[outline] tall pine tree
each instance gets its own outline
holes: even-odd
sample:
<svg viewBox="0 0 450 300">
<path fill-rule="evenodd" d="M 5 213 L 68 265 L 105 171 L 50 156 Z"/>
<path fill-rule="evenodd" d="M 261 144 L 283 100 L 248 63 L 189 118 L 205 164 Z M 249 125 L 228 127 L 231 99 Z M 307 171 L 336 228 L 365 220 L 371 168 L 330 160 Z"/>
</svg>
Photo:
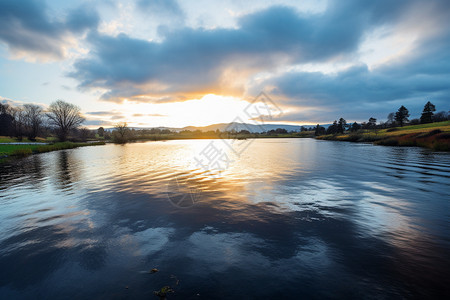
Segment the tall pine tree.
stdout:
<svg viewBox="0 0 450 300">
<path fill-rule="evenodd" d="M 433 121 L 433 112 L 436 111 L 435 105 L 433 105 L 429 100 L 425 105 L 421 116 L 420 119 L 420 121 L 422 124 L 427 123 L 432 123 Z"/>
<path fill-rule="evenodd" d="M 408 122 L 409 112 L 407 108 L 402 105 L 395 114 L 395 119 L 398 124 L 402 127 L 404 124 L 404 123 Z"/>
</svg>

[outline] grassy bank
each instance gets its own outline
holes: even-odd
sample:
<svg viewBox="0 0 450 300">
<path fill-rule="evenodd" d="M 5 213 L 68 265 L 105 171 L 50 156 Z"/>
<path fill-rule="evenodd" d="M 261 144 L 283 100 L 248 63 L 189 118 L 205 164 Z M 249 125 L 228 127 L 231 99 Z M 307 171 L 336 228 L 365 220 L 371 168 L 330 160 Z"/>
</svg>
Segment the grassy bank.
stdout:
<svg viewBox="0 0 450 300">
<path fill-rule="evenodd" d="M 423 147 L 439 151 L 450 151 L 450 121 L 443 122 L 415 125 L 400 127 L 378 130 L 362 130 L 355 133 L 349 133 L 337 135 L 326 135 L 317 137 L 318 139 L 327 140 L 359 142 L 372 142 L 379 145 L 400 146 L 414 146 Z"/>
<path fill-rule="evenodd" d="M 84 143 L 62 142 L 52 144 L 44 145 L 35 145 L 31 144 L 21 145 L 10 145 L 6 144 L 0 145 L 0 157 L 9 156 L 21 157 L 33 154 L 34 153 L 41 153 L 59 150 L 69 149 L 81 147 L 85 146 L 104 145 L 104 142 Z"/>
<path fill-rule="evenodd" d="M 40 143 L 52 143 L 56 142 L 56 138 L 54 137 L 49 137 L 45 138 L 37 137 L 36 138 L 34 141 L 30 140 L 29 139 L 24 137 L 25 138 L 20 139 L 3 136 L 0 136 L 0 143 L 14 143 L 18 142 L 29 143 L 39 142 Z"/>
</svg>

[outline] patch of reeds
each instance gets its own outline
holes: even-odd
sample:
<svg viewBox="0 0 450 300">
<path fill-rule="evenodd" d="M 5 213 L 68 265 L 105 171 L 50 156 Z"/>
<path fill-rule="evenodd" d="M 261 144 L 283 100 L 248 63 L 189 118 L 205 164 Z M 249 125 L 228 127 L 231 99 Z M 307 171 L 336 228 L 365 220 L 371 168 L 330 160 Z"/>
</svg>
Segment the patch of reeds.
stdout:
<svg viewBox="0 0 450 300">
<path fill-rule="evenodd" d="M 19 149 L 14 149 L 11 154 L 13 156 L 23 157 L 33 154 L 32 149 L 28 148 L 17 148 Z"/>
</svg>

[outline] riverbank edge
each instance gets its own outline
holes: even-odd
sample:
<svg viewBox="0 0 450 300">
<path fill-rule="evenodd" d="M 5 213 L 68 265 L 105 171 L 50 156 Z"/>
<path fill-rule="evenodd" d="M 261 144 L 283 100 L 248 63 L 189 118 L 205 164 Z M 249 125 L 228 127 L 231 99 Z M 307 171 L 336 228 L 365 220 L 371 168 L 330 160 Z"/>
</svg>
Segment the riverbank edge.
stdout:
<svg viewBox="0 0 450 300">
<path fill-rule="evenodd" d="M 353 133 L 341 135 L 325 135 L 316 137 L 316 139 L 321 140 L 342 141 L 360 143 L 371 143 L 376 145 L 404 147 L 418 147 L 430 149 L 436 151 L 450 152 L 450 132 L 443 132 L 438 129 L 428 131 L 415 133 L 407 133 L 396 135 L 391 135 L 377 134 Z"/>
<path fill-rule="evenodd" d="M 250 136 L 242 138 L 236 138 L 241 140 L 252 139 L 256 139 L 275 138 L 279 139 L 290 138 L 295 138 L 299 139 L 304 138 L 312 138 L 320 140 L 340 141 L 360 143 L 368 143 L 385 146 L 410 147 L 416 147 L 427 148 L 436 151 L 450 152 L 450 132 L 442 132 L 439 130 L 432 130 L 432 131 L 421 133 L 404 134 L 396 136 L 371 133 L 356 133 L 340 135 L 330 135 L 318 136 L 316 137 L 312 134 L 301 136 L 291 136 L 287 135 L 283 136 Z M 162 141 L 176 140 L 221 139 L 235 139 L 233 138 L 209 137 L 188 137 L 184 138 L 178 137 L 159 137 L 161 138 L 140 139 L 129 141 L 130 143 L 135 142 Z"/>
<path fill-rule="evenodd" d="M 0 154 L 0 163 L 6 162 L 11 159 L 25 157 L 30 155 L 49 152 L 63 150 L 72 149 L 81 147 L 105 145 L 107 143 L 98 141 L 100 142 L 85 142 L 81 143 L 71 142 L 59 142 L 51 144 L 41 145 L 43 144 L 33 144 L 31 143 L 27 144 L 23 144 L 5 143 L 0 146 L 0 150 L 4 146 L 8 146 L 9 154 Z"/>
</svg>

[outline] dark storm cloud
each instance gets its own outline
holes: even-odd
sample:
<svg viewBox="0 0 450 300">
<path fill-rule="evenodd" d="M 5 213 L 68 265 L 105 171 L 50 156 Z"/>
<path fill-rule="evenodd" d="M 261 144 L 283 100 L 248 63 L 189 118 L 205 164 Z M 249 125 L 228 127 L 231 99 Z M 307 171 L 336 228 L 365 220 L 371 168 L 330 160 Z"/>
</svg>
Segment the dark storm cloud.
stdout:
<svg viewBox="0 0 450 300">
<path fill-rule="evenodd" d="M 290 7 L 272 7 L 243 16 L 238 20 L 236 28 L 182 28 L 164 31 L 161 42 L 133 38 L 124 34 L 113 37 L 93 32 L 87 37 L 92 48 L 90 54 L 77 61 L 71 76 L 78 79 L 82 88 L 102 88 L 107 90 L 102 99 L 118 101 L 124 98 L 144 102 L 173 102 L 186 100 L 195 95 L 210 93 L 241 96 L 253 76 L 259 72 L 271 73 L 278 67 L 307 63 L 326 63 L 332 61 L 356 61 L 362 41 L 376 28 L 394 26 L 402 22 L 415 6 L 422 5 L 433 7 L 432 12 L 417 15 L 417 21 L 407 26 L 421 26 L 421 20 L 432 18 L 439 19 L 443 29 L 449 26 L 450 2 L 433 1 L 330 1 L 325 13 L 311 15 L 301 14 Z M 427 99 L 432 100 L 439 110 L 448 110 L 450 71 L 450 40 L 448 32 L 431 29 L 429 36 L 417 41 L 413 52 L 380 67 L 369 70 L 367 66 L 360 63 L 335 74 L 326 74 L 319 72 L 286 72 L 249 87 L 249 92 L 256 95 L 262 90 L 268 91 L 278 101 L 289 106 L 305 109 L 284 115 L 280 121 L 293 121 L 310 120 L 314 122 L 329 122 L 341 116 L 351 120 L 366 120 L 371 116 L 382 119 L 401 105 L 407 105 L 414 117 L 418 115 Z"/>
<path fill-rule="evenodd" d="M 89 28 L 96 28 L 99 20 L 97 13 L 91 8 L 86 6 L 82 6 L 68 13 L 66 20 L 61 20 L 50 16 L 49 10 L 44 1 L 30 0 L 0 0 L 0 41 L 6 44 L 13 53 L 17 51 L 31 53 L 48 58 L 61 58 L 65 55 L 63 48 L 66 43 L 66 38 L 74 34 L 83 32 Z"/>
<path fill-rule="evenodd" d="M 284 121 L 291 121 L 296 118 L 324 122 L 328 122 L 342 116 L 351 120 L 365 120 L 372 116 L 385 121 L 387 114 L 397 110 L 399 106 L 404 105 L 409 109 L 412 118 L 419 117 L 425 103 L 430 100 L 435 105 L 438 111 L 448 111 L 450 107 L 450 32 L 444 30 L 443 33 L 425 38 L 414 50 L 411 55 L 405 58 L 396 60 L 371 70 L 365 65 L 354 66 L 338 73 L 326 74 L 319 72 L 288 72 L 266 80 L 253 87 L 256 92 L 269 86 L 268 93 L 289 105 L 303 107 L 304 111 L 292 114 Z M 444 4 L 439 12 L 434 17 L 443 20 L 442 26 L 449 23 L 450 17 L 450 7 Z"/>
<path fill-rule="evenodd" d="M 374 26 L 394 21 L 401 9 L 406 7 L 405 1 L 372 1 L 362 4 L 358 1 L 333 2 L 324 14 L 309 16 L 299 14 L 291 7 L 273 7 L 239 18 L 238 29 L 225 29 L 221 28 L 209 30 L 201 28 L 195 29 L 185 28 L 167 32 L 161 42 L 148 41 L 134 38 L 123 34 L 114 37 L 93 33 L 88 37 L 93 49 L 90 55 L 76 62 L 74 71 L 71 75 L 80 81 L 82 87 L 101 87 L 110 90 L 102 98 L 114 100 L 144 94 L 159 96 L 170 94 L 181 94 L 213 92 L 229 93 L 230 79 L 237 72 L 247 72 L 249 76 L 261 70 L 268 71 L 277 66 L 295 63 L 316 62 L 323 62 L 339 56 L 350 55 L 356 51 L 366 31 Z M 237 90 L 243 92 L 242 84 Z"/>
<path fill-rule="evenodd" d="M 70 12 L 66 20 L 66 26 L 70 31 L 75 32 L 82 32 L 88 29 L 94 28 L 93 29 L 97 28 L 99 21 L 99 17 L 96 11 L 91 7 L 87 5 L 83 5 L 75 9 Z"/>
<path fill-rule="evenodd" d="M 296 117 L 309 120 L 324 121 L 331 121 L 341 116 L 353 120 L 366 120 L 370 115 L 384 120 L 388 113 L 397 110 L 400 105 L 406 105 L 410 110 L 412 117 L 418 117 L 425 103 L 430 100 L 436 105 L 438 110 L 446 110 L 450 108 L 448 102 L 450 95 L 450 69 L 445 64 L 437 73 L 427 72 L 413 72 L 405 66 L 399 70 L 394 70 L 390 67 L 377 69 L 369 71 L 366 65 L 360 65 L 335 74 L 325 74 L 318 72 L 293 72 L 284 74 L 261 83 L 260 87 L 269 86 L 275 87 L 269 93 L 275 97 L 279 97 L 283 99 L 289 99 L 285 103 L 296 106 L 304 107 L 305 111 L 298 113 Z M 437 63 L 435 59 L 428 57 L 423 57 L 413 62 L 411 69 L 419 69 L 426 70 Z M 292 116 L 288 119 L 282 119 L 286 121 L 292 121 Z M 313 109 L 321 107 L 321 110 Z"/>
</svg>

